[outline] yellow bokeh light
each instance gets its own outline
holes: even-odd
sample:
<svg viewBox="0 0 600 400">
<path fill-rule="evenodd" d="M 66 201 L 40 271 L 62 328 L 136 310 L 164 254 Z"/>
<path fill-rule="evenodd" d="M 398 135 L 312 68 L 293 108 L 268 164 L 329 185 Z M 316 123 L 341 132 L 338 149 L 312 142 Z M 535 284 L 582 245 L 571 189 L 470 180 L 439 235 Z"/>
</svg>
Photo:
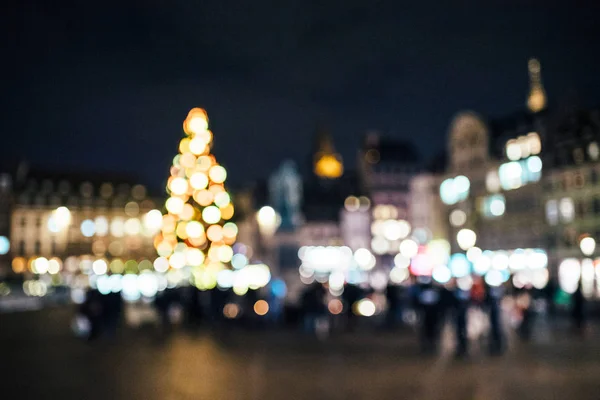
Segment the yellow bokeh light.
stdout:
<svg viewBox="0 0 600 400">
<path fill-rule="evenodd" d="M 225 191 L 224 186 L 223 188 L 222 184 L 214 184 L 210 186 L 208 190 L 214 195 Z"/>
<path fill-rule="evenodd" d="M 232 218 L 234 214 L 234 208 L 232 204 L 230 202 L 229 204 L 221 209 L 221 216 L 224 220 L 228 220 Z"/>
<path fill-rule="evenodd" d="M 177 226 L 176 233 L 178 237 L 184 240 L 188 238 L 188 235 L 186 230 L 187 224 L 185 221 L 181 221 Z"/>
<path fill-rule="evenodd" d="M 26 266 L 26 260 L 22 257 L 15 257 L 12 261 L 12 268 L 13 272 L 19 274 L 25 272 Z"/>
<path fill-rule="evenodd" d="M 188 183 L 186 179 L 181 177 L 177 177 L 172 179 L 169 181 L 169 188 L 171 192 L 177 195 L 182 195 L 186 193 L 188 189 Z"/>
<path fill-rule="evenodd" d="M 207 206 L 202 212 L 202 218 L 206 223 L 211 224 L 218 223 L 221 218 L 221 212 L 218 207 L 212 206 Z"/>
<path fill-rule="evenodd" d="M 208 128 L 208 117 L 206 111 L 200 108 L 192 108 L 189 112 L 183 124 L 183 128 L 185 133 L 189 135 L 195 135 L 204 131 Z"/>
<path fill-rule="evenodd" d="M 226 180 L 227 174 L 225 168 L 219 165 L 214 165 L 216 166 L 211 167 L 209 171 L 209 176 L 212 181 L 216 183 L 222 183 Z"/>
<path fill-rule="evenodd" d="M 212 225 L 207 229 L 206 234 L 207 238 L 213 242 L 217 242 L 222 240 L 223 238 L 223 228 L 219 225 Z"/>
<path fill-rule="evenodd" d="M 184 138 L 180 141 L 179 148 L 180 153 L 186 153 L 190 151 L 190 147 L 191 141 L 189 138 Z"/>
<path fill-rule="evenodd" d="M 214 202 L 219 208 L 223 208 L 224 207 L 230 203 L 230 197 L 228 193 L 223 191 L 223 192 L 216 193 L 214 198 Z"/>
<path fill-rule="evenodd" d="M 202 233 L 199 237 L 195 238 L 190 237 L 188 240 L 192 246 L 199 247 L 205 244 L 206 240 L 206 237 L 204 233 Z"/>
<path fill-rule="evenodd" d="M 209 206 L 213 201 L 214 196 L 213 193 L 207 190 L 199 190 L 194 193 L 194 199 L 199 205 L 204 206 Z"/>
<path fill-rule="evenodd" d="M 189 143 L 188 150 L 192 153 L 196 155 L 200 155 L 204 153 L 206 150 L 207 146 L 207 142 L 202 138 L 198 136 L 195 136 Z"/>
<path fill-rule="evenodd" d="M 172 254 L 169 258 L 169 264 L 172 268 L 179 269 L 185 266 L 186 260 L 185 254 L 181 252 L 177 252 Z"/>
<path fill-rule="evenodd" d="M 218 260 L 225 263 L 230 262 L 233 256 L 233 250 L 230 246 L 226 245 L 222 245 L 224 246 L 219 246 L 218 251 Z"/>
<path fill-rule="evenodd" d="M 182 199 L 178 197 L 170 197 L 166 202 L 165 206 L 169 213 L 177 215 L 178 214 L 183 210 L 184 203 Z"/>
<path fill-rule="evenodd" d="M 196 164 L 200 171 L 208 171 L 213 164 L 214 164 L 213 160 L 211 156 L 199 156 L 197 160 Z"/>
<path fill-rule="evenodd" d="M 185 226 L 186 232 L 188 237 L 193 238 L 198 238 L 203 235 L 204 231 L 203 225 L 200 223 L 196 221 L 191 221 Z"/>
<path fill-rule="evenodd" d="M 207 255 L 210 261 L 214 262 L 218 262 L 219 260 L 219 246 L 216 246 L 214 245 L 209 248 L 208 253 Z"/>
<path fill-rule="evenodd" d="M 175 231 L 176 225 L 176 219 L 171 215 L 164 215 L 162 221 L 162 232 L 165 233 L 171 233 Z"/>
<path fill-rule="evenodd" d="M 206 174 L 202 172 L 197 172 L 193 174 L 192 174 L 190 178 L 190 185 L 195 189 L 203 189 L 207 187 L 209 182 L 208 178 Z"/>
<path fill-rule="evenodd" d="M 173 246 L 167 241 L 163 241 L 158 244 L 157 248 L 157 252 L 159 256 L 166 257 L 170 256 L 172 254 L 173 250 Z"/>
<path fill-rule="evenodd" d="M 323 154 L 318 160 L 315 165 L 314 170 L 315 174 L 320 177 L 332 179 L 335 178 L 339 178 L 343 173 L 343 165 L 339 156 L 331 154 Z"/>
<path fill-rule="evenodd" d="M 191 152 L 187 152 L 183 154 L 182 153 L 180 160 L 180 165 L 185 168 L 191 168 L 195 166 L 196 164 L 196 158 Z"/>
<path fill-rule="evenodd" d="M 195 213 L 194 207 L 191 204 L 187 203 L 185 203 L 182 212 L 179 214 L 181 219 L 186 220 L 186 221 L 192 219 Z"/>
</svg>

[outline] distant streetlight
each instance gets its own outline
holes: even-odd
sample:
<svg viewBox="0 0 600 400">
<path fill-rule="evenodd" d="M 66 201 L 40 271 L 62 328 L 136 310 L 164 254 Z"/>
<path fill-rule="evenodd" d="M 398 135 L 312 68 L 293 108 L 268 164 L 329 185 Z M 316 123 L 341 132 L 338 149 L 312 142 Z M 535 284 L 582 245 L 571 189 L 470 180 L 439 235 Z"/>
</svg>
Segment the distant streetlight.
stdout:
<svg viewBox="0 0 600 400">
<path fill-rule="evenodd" d="M 71 222 L 71 212 L 67 207 L 61 206 L 52 212 L 50 217 L 48 221 L 48 229 L 53 233 L 58 233 L 62 231 L 67 227 L 68 227 Z"/>
<path fill-rule="evenodd" d="M 260 233 L 266 236 L 271 236 L 274 234 L 281 223 L 281 218 L 273 208 L 269 206 L 263 206 L 257 213 L 256 217 L 259 227 Z"/>
<path fill-rule="evenodd" d="M 461 229 L 457 234 L 456 238 L 458 244 L 461 249 L 466 251 L 474 246 L 475 246 L 477 237 L 475 232 L 469 229 Z"/>
<path fill-rule="evenodd" d="M 582 252 L 585 256 L 589 256 L 593 255 L 596 246 L 596 242 L 594 238 L 587 236 L 583 238 L 582 238 L 579 245 Z"/>
</svg>

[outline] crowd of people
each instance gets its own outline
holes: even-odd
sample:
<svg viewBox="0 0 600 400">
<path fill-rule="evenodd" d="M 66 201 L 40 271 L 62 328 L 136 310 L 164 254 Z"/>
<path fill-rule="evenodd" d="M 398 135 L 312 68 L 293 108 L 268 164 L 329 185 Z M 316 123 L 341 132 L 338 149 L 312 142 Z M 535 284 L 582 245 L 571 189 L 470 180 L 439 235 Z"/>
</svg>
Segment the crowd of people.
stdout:
<svg viewBox="0 0 600 400">
<path fill-rule="evenodd" d="M 388 285 L 385 291 L 385 312 L 376 325 L 381 328 L 392 330 L 408 326 L 416 327 L 423 352 L 432 353 L 438 350 L 442 329 L 449 323 L 453 328 L 456 356 L 461 357 L 469 354 L 469 341 L 475 336 L 487 338 L 488 351 L 492 354 L 501 354 L 505 348 L 506 313 L 502 306 L 502 299 L 511 297 L 513 306 L 508 319 L 513 323 L 520 338 L 527 340 L 531 337 L 537 309 L 534 305 L 543 300 L 549 315 L 556 313 L 553 299 L 556 288 L 551 281 L 546 290 L 537 290 L 531 287 L 516 288 L 512 286 L 496 287 L 487 285 L 483 279 L 475 279 L 469 289 L 461 288 L 454 279 L 443 286 L 427 278 L 413 278 L 409 285 Z M 215 290 L 200 291 L 193 287 L 168 289 L 159 293 L 152 303 L 161 332 L 168 334 L 174 323 L 174 315 L 181 315 L 184 324 L 192 329 L 225 324 L 249 328 L 295 326 L 310 334 L 329 335 L 332 330 L 354 331 L 361 319 L 355 306 L 360 300 L 374 296 L 374 292 L 348 283 L 337 300 L 340 309 L 332 310 L 330 305 L 331 297 L 325 285 L 314 281 L 302 291 L 297 307 L 291 307 L 284 304 L 284 299 L 273 294 L 268 290 L 249 290 L 244 296 L 238 296 L 231 290 Z M 123 301 L 119 293 L 101 294 L 96 290 L 90 290 L 78 313 L 85 318 L 90 325 L 86 335 L 91 341 L 101 335 L 114 336 L 123 314 Z M 580 287 L 571 297 L 571 313 L 574 329 L 579 333 L 584 332 L 586 319 L 585 300 Z M 479 326 L 479 331 L 472 333 L 471 326 Z M 261 300 L 262 304 L 260 309 L 255 308 Z"/>
</svg>

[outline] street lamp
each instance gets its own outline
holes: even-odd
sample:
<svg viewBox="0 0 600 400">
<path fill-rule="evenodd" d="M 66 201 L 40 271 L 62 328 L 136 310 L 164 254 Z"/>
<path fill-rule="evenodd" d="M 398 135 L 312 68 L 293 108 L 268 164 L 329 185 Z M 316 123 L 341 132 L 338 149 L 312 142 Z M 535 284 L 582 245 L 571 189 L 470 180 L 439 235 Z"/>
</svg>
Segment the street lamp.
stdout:
<svg viewBox="0 0 600 400">
<path fill-rule="evenodd" d="M 594 251 L 595 251 L 596 243 L 595 239 L 589 236 L 583 237 L 580 241 L 579 245 L 582 252 L 585 256 L 589 256 L 593 255 Z"/>
<path fill-rule="evenodd" d="M 274 234 L 281 223 L 281 218 L 273 208 L 269 206 L 264 206 L 257 212 L 256 216 L 259 227 L 260 233 L 265 236 L 269 237 Z"/>
</svg>

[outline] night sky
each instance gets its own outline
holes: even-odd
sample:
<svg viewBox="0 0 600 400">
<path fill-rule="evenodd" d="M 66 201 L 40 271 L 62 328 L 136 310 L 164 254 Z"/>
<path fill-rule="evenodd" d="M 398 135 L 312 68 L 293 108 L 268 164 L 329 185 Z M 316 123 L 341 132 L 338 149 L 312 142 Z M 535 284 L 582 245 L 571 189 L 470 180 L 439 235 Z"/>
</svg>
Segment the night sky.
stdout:
<svg viewBox="0 0 600 400">
<path fill-rule="evenodd" d="M 454 113 L 467 108 L 495 118 L 523 109 L 528 91 L 527 60 L 533 56 L 540 58 L 545 89 L 553 102 L 576 95 L 584 106 L 600 104 L 600 27 L 598 2 L 564 2 L 560 8 L 547 1 L 476 1 L 468 7 L 451 6 L 452 1 L 420 1 L 409 7 L 400 5 L 401 1 L 313 0 L 230 1 L 226 0 L 12 1 L 0 13 L 2 63 L 0 132 L 2 139 L 0 154 L 3 160 L 24 158 L 47 168 L 74 168 L 92 171 L 126 172 L 159 189 L 166 179 L 172 157 L 176 154 L 182 122 L 191 106 L 206 108 L 214 134 L 216 159 L 229 169 L 229 182 L 238 185 L 265 176 L 286 157 L 305 163 L 318 121 L 326 121 L 347 164 L 354 164 L 359 142 L 367 129 L 376 129 L 394 137 L 413 140 L 423 157 L 431 157 L 444 148 L 447 128 Z"/>
</svg>

